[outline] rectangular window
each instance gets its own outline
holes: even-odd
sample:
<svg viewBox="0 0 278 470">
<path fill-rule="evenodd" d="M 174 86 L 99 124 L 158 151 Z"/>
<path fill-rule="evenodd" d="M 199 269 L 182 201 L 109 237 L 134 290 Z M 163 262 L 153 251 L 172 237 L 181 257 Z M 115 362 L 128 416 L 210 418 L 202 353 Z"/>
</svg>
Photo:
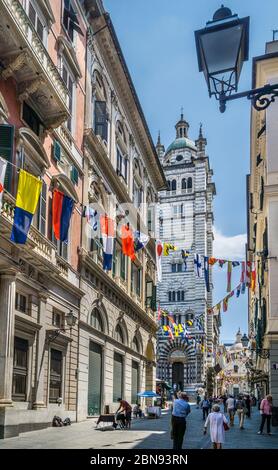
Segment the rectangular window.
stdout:
<svg viewBox="0 0 278 470">
<path fill-rule="evenodd" d="M 176 267 L 177 265 L 176 264 L 172 264 L 172 273 L 176 273 Z"/>
<path fill-rule="evenodd" d="M 15 303 L 15 309 L 23 313 L 27 313 L 27 296 L 24 295 L 20 293 L 16 292 Z"/>
<path fill-rule="evenodd" d="M 95 124 L 94 128 L 95 134 L 100 136 L 103 140 L 107 142 L 108 138 L 108 122 L 107 117 L 106 102 L 104 101 L 96 101 L 95 104 L 95 121 L 94 119 Z"/>
<path fill-rule="evenodd" d="M 120 275 L 123 281 L 124 280 L 125 282 L 126 278 L 126 257 L 121 251 L 120 260 Z"/>
<path fill-rule="evenodd" d="M 57 328 L 63 328 L 63 314 L 54 310 L 53 312 L 52 319 L 52 325 L 56 327 Z"/>
<path fill-rule="evenodd" d="M 46 222 L 47 192 L 47 185 L 43 180 L 42 185 L 42 189 L 39 200 L 38 207 L 38 208 L 34 215 L 32 224 L 45 236 L 46 234 Z"/>
<path fill-rule="evenodd" d="M 73 43 L 74 37 L 74 30 L 83 36 L 83 33 L 79 25 L 77 14 L 73 6 L 73 4 L 71 0 L 64 0 L 63 21 L 63 25 L 68 34 L 69 38 Z"/>
<path fill-rule="evenodd" d="M 28 341 L 17 337 L 14 337 L 14 351 L 13 374 L 12 399 L 15 401 L 26 401 L 27 397 L 27 387 L 28 365 Z"/>
<path fill-rule="evenodd" d="M 147 307 L 151 307 L 153 292 L 153 283 L 152 281 L 148 281 L 147 283 L 146 281 L 146 305 Z"/>
<path fill-rule="evenodd" d="M 62 356 L 62 352 L 51 348 L 50 359 L 50 375 L 49 398 L 49 403 L 57 403 L 57 398 L 62 397 L 62 362 L 63 364 Z"/>
<path fill-rule="evenodd" d="M 182 264 L 178 263 L 180 264 L 177 264 L 177 272 L 182 272 Z"/>
<path fill-rule="evenodd" d="M 172 293 L 170 290 L 168 293 L 168 299 L 170 303 L 172 300 Z"/>
<path fill-rule="evenodd" d="M 119 354 L 118 353 L 114 353 L 113 370 L 113 402 L 117 402 L 118 398 L 122 398 L 123 394 L 123 357 Z"/>
<path fill-rule="evenodd" d="M 55 161 L 60 161 L 61 159 L 61 146 L 59 142 L 55 140 L 53 144 L 53 157 Z"/>
<path fill-rule="evenodd" d="M 28 15 L 38 35 L 43 43 L 44 43 L 44 37 L 45 25 L 43 20 L 41 16 L 39 16 L 38 12 L 35 7 L 31 1 L 29 1 L 29 6 Z"/>
<path fill-rule="evenodd" d="M 26 103 L 24 101 L 23 106 L 23 113 L 22 117 L 25 122 L 33 131 L 36 135 L 40 137 L 42 129 L 43 129 L 43 124 L 36 112 Z"/>
<path fill-rule="evenodd" d="M 180 291 L 177 291 L 177 302 L 180 302 L 181 298 L 180 293 Z"/>
<path fill-rule="evenodd" d="M 71 173 L 71 181 L 76 185 L 78 185 L 79 175 L 78 169 L 73 165 L 72 164 Z"/>
<path fill-rule="evenodd" d="M 72 131 L 73 116 L 74 112 L 73 106 L 74 98 L 74 80 L 72 76 L 70 74 L 69 70 L 65 64 L 63 62 L 62 73 L 62 77 L 65 84 L 68 90 L 69 94 L 69 107 L 70 115 L 67 122 L 67 126 L 70 132 Z"/>
<path fill-rule="evenodd" d="M 7 125 L 3 123 L 0 127 L 0 156 L 9 162 L 12 162 L 13 158 L 13 153 L 14 131 L 14 126 Z M 4 186 L 7 191 L 11 192 L 12 172 L 12 165 L 8 163 L 7 165 L 4 183 Z"/>
</svg>

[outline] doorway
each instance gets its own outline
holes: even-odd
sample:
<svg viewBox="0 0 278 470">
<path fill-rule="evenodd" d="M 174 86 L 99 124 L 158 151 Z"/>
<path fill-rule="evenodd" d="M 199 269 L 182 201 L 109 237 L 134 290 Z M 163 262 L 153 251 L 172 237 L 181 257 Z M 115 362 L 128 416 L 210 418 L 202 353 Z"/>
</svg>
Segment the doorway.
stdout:
<svg viewBox="0 0 278 470">
<path fill-rule="evenodd" d="M 177 391 L 183 391 L 184 387 L 184 364 L 181 362 L 174 362 L 172 366 L 172 384 L 173 388 Z"/>
<path fill-rule="evenodd" d="M 91 416 L 98 415 L 101 413 L 102 391 L 102 347 L 94 342 L 90 342 L 89 351 L 89 360 L 88 383 L 88 415 Z"/>
</svg>

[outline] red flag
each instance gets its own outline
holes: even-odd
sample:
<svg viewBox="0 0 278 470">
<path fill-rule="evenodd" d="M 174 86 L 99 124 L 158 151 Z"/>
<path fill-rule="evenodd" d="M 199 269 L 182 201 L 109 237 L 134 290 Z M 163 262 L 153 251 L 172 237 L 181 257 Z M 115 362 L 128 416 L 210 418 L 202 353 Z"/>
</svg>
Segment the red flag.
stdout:
<svg viewBox="0 0 278 470">
<path fill-rule="evenodd" d="M 123 254 L 130 257 L 133 262 L 135 259 L 134 240 L 133 233 L 129 226 L 129 224 L 122 226 L 122 250 Z"/>
</svg>

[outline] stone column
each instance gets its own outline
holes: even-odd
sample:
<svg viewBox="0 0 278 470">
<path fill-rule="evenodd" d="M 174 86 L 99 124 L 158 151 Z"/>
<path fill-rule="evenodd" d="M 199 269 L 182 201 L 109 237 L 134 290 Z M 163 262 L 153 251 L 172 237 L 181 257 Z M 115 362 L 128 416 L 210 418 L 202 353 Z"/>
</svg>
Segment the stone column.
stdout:
<svg viewBox="0 0 278 470">
<path fill-rule="evenodd" d="M 15 285 L 16 273 L 12 271 L 1 275 L 0 278 L 0 326 L 0 372 L 0 407 L 12 406 L 12 391 L 13 369 L 14 341 L 14 321 L 15 299 Z"/>
<path fill-rule="evenodd" d="M 43 327 L 37 332 L 36 343 L 36 362 L 35 385 L 35 400 L 33 404 L 33 409 L 45 408 L 46 406 L 44 399 L 44 368 L 45 348 L 46 328 L 45 330 L 46 318 L 46 305 L 47 297 L 44 295 L 40 295 L 39 300 L 39 308 L 38 323 Z"/>
</svg>

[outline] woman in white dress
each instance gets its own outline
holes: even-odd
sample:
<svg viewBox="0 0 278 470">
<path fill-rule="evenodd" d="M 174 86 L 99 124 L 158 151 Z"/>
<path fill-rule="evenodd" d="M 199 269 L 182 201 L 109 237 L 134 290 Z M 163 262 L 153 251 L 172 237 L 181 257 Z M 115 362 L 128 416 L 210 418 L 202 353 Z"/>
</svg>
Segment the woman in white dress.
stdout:
<svg viewBox="0 0 278 470">
<path fill-rule="evenodd" d="M 218 449 L 222 449 L 222 444 L 225 440 L 225 436 L 224 423 L 229 424 L 224 414 L 220 413 L 220 408 L 218 405 L 214 405 L 211 412 L 208 416 L 205 423 L 204 428 L 204 434 L 206 434 L 208 424 L 210 424 L 210 433 L 211 439 L 213 446 L 213 448 Z"/>
</svg>

